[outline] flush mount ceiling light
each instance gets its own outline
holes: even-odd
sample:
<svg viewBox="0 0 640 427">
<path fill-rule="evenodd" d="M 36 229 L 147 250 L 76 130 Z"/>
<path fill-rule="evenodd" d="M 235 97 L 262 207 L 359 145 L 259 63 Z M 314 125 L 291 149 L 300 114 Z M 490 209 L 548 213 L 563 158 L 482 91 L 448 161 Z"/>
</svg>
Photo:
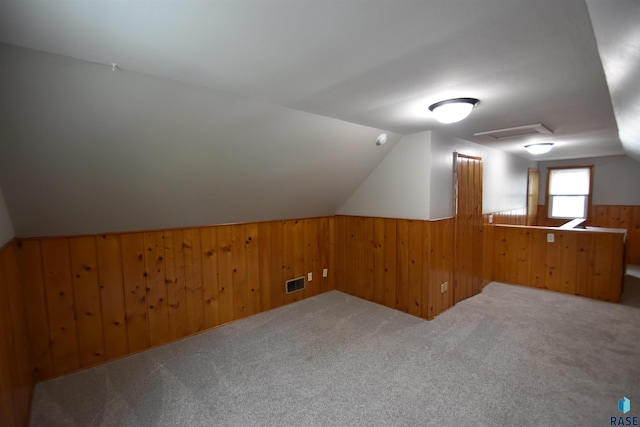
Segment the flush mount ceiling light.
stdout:
<svg viewBox="0 0 640 427">
<path fill-rule="evenodd" d="M 537 144 L 533 144 L 527 145 L 525 147 L 530 154 L 536 155 L 548 153 L 552 148 L 553 147 L 553 143 L 541 143 Z"/>
<path fill-rule="evenodd" d="M 454 123 L 462 120 L 468 116 L 473 108 L 479 103 L 479 100 L 474 98 L 457 98 L 446 100 L 435 103 L 428 107 L 430 111 L 432 111 L 436 119 L 437 120 L 442 123 Z"/>
<path fill-rule="evenodd" d="M 388 136 L 386 133 L 383 133 L 379 135 L 376 140 L 376 145 L 379 146 L 384 144 L 387 142 Z"/>
</svg>

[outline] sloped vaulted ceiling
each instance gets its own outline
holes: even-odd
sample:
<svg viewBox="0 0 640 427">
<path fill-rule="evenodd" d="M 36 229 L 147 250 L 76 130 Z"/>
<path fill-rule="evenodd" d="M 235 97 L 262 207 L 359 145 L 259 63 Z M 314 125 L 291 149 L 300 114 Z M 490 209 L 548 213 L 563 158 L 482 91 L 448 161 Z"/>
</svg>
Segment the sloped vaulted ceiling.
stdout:
<svg viewBox="0 0 640 427">
<path fill-rule="evenodd" d="M 633 0 L 599 1 L 595 0 L 588 0 L 587 3 L 606 77 L 612 101 L 619 132 L 620 139 L 628 155 L 640 162 L 640 2 Z"/>
<path fill-rule="evenodd" d="M 126 71 L 115 72 L 99 65 L 0 44 L 3 65 L 0 69 L 0 180 L 18 237 L 60 235 L 175 227 L 327 215 L 333 214 L 401 136 L 391 133 L 389 143 L 378 148 L 375 143 L 379 130 L 163 79 Z"/>
<path fill-rule="evenodd" d="M 531 159 L 524 149 L 529 137 L 494 142 L 474 136 L 477 132 L 541 122 L 553 131 L 553 135 L 539 136 L 555 143 L 554 151 L 536 160 L 547 160 L 624 154 L 586 3 L 580 0 L 481 0 L 375 1 L 277 0 L 159 1 L 133 0 L 3 0 L 0 6 L 0 183 L 18 236 L 112 231 L 333 214 L 403 135 L 432 130 Z M 449 127 L 438 123 L 426 112 L 429 103 L 459 96 L 480 98 L 481 102 L 468 119 Z M 377 148 L 373 142 L 382 130 L 392 131 L 389 144 Z"/>
</svg>

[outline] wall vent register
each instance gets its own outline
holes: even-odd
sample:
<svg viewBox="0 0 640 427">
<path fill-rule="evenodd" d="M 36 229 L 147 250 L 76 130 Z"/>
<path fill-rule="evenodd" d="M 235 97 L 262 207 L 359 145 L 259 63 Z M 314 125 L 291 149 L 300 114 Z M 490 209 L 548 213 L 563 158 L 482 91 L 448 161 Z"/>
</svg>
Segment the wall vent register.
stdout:
<svg viewBox="0 0 640 427">
<path fill-rule="evenodd" d="M 286 281 L 285 287 L 286 291 L 287 294 L 298 291 L 303 290 L 305 287 L 305 281 L 304 277 L 298 277 L 300 278 L 293 279 Z"/>
</svg>

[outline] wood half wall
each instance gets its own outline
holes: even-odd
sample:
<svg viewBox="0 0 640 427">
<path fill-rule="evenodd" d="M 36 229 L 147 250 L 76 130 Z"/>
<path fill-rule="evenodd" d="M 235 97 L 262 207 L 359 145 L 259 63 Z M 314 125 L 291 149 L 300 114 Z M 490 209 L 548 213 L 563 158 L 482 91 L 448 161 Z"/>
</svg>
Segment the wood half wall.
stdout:
<svg viewBox="0 0 640 427">
<path fill-rule="evenodd" d="M 14 248 L 25 302 L 23 313 L 29 320 L 26 333 L 32 349 L 31 372 L 34 381 L 40 381 L 134 353 L 197 333 L 201 331 L 334 289 L 335 217 L 318 218 L 91 236 L 19 240 Z M 307 283 L 305 291 L 285 294 L 285 280 L 305 276 L 313 272 L 313 280 Z M 322 277 L 323 268 L 330 270 L 327 278 Z"/>
<path fill-rule="evenodd" d="M 623 250 L 624 252 L 623 233 L 595 232 L 580 230 L 562 230 L 555 228 L 497 225 L 493 227 L 493 278 L 497 281 L 550 290 L 613 302 L 619 301 L 624 270 Z M 554 242 L 547 242 L 547 234 L 553 234 Z"/>
<path fill-rule="evenodd" d="M 624 205 L 593 205 L 589 213 L 589 217 L 585 225 L 597 227 L 618 228 L 623 228 L 627 229 L 626 262 L 630 264 L 640 264 L 640 206 Z M 536 225 L 545 226 L 559 226 L 566 222 L 566 220 L 561 220 L 551 219 L 547 217 L 547 210 L 545 205 L 539 205 Z"/>
<path fill-rule="evenodd" d="M 27 426 L 31 399 L 35 382 L 31 374 L 29 343 L 27 337 L 27 329 L 24 302 L 21 290 L 16 262 L 16 247 L 15 240 L 0 250 L 0 425 L 7 426 Z"/>
<path fill-rule="evenodd" d="M 430 320 L 453 305 L 453 286 L 454 222 L 452 218 L 434 221 L 396 219 L 350 216 L 337 216 L 336 220 L 337 242 L 336 256 L 338 280 L 336 284 L 338 290 L 398 310 Z M 449 289 L 442 294 L 440 285 L 446 281 Z"/>
</svg>

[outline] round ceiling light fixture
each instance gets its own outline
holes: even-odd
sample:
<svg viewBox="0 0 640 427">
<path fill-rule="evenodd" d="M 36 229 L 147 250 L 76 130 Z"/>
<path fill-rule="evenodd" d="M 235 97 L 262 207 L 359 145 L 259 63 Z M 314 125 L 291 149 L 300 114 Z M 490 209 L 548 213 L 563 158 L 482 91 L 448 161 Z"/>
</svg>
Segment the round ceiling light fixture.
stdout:
<svg viewBox="0 0 640 427">
<path fill-rule="evenodd" d="M 530 154 L 536 155 L 548 153 L 553 147 L 553 143 L 537 143 L 539 144 L 534 144 L 526 145 L 525 147 Z"/>
<path fill-rule="evenodd" d="M 435 117 L 439 122 L 447 124 L 460 121 L 467 117 L 475 106 L 479 104 L 479 100 L 474 98 L 456 98 L 437 102 L 428 107 L 430 111 L 432 111 Z"/>
<path fill-rule="evenodd" d="M 388 139 L 388 135 L 385 133 L 383 133 L 379 135 L 376 140 L 376 145 L 378 146 L 382 145 L 386 143 Z"/>
</svg>

